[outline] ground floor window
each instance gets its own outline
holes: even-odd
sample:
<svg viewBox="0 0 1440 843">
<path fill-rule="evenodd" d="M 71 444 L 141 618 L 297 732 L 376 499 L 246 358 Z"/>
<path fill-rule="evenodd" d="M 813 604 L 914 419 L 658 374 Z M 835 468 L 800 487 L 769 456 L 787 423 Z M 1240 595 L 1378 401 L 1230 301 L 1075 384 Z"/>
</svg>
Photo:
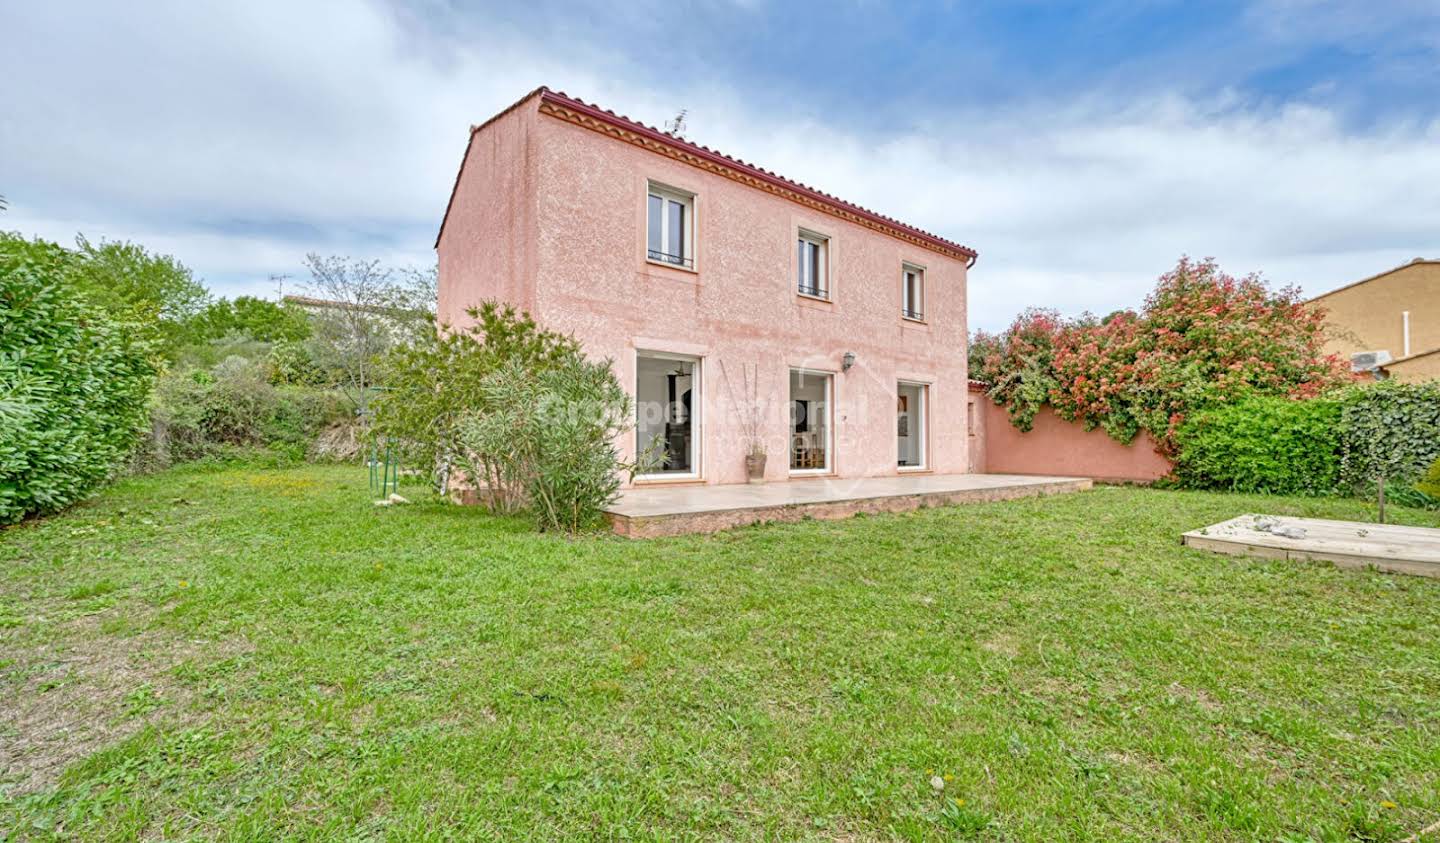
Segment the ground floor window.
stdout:
<svg viewBox="0 0 1440 843">
<path fill-rule="evenodd" d="M 830 374 L 797 369 L 790 372 L 789 383 L 790 415 L 790 470 L 796 473 L 825 473 L 831 470 L 832 439 L 830 425 L 830 414 L 833 380 Z"/>
<path fill-rule="evenodd" d="M 898 467 L 903 468 L 925 468 L 927 463 L 926 438 L 927 388 L 925 384 L 902 382 L 897 387 L 897 439 Z"/>
<path fill-rule="evenodd" d="M 658 443 L 664 452 L 663 462 L 647 476 L 693 476 L 698 474 L 699 415 L 701 406 L 699 362 L 697 358 L 640 351 L 637 356 L 636 379 L 636 436 L 637 452 L 642 452 Z"/>
</svg>

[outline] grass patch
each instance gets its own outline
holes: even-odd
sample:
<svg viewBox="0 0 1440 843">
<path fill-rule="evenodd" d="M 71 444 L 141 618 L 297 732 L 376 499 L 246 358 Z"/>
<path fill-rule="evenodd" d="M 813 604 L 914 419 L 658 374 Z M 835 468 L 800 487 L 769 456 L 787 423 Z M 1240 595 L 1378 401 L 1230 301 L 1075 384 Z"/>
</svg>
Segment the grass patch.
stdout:
<svg viewBox="0 0 1440 843">
<path fill-rule="evenodd" d="M 1364 519 L 1364 503 L 1112 488 L 1076 495 L 641 542 L 533 534 L 525 524 L 425 498 L 413 506 L 373 508 L 360 468 L 307 467 L 266 472 L 245 468 L 180 471 L 121 483 L 72 513 L 0 532 L 0 729 L 0 827 L 33 837 L 365 838 L 434 836 L 443 827 L 456 838 L 773 839 L 1397 839 L 1440 818 L 1440 581 L 1215 555 L 1180 547 L 1179 532 L 1249 512 Z M 54 726 L 63 715 L 104 724 L 87 744 Z M 1434 513 L 1395 510 L 1406 522 L 1437 527 Z"/>
</svg>

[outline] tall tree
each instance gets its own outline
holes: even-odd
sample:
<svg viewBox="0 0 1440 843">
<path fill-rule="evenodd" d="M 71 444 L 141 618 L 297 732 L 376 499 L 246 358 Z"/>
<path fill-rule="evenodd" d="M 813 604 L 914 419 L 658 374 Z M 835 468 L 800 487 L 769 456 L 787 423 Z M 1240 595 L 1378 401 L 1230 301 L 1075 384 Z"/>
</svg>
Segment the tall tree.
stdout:
<svg viewBox="0 0 1440 843">
<path fill-rule="evenodd" d="M 323 257 L 311 252 L 304 261 L 312 277 L 307 289 L 321 302 L 309 308 L 313 330 L 311 345 L 316 362 L 337 374 L 337 383 L 362 415 L 366 413 L 375 383 L 379 356 L 396 345 L 411 342 L 434 330 L 434 270 L 392 270 L 376 260 L 359 260 L 337 256 Z"/>
<path fill-rule="evenodd" d="M 163 353 L 170 354 L 183 342 L 191 322 L 210 303 L 210 296 L 204 285 L 193 277 L 192 271 L 173 257 L 151 253 L 139 245 L 122 241 L 101 241 L 97 246 L 81 235 L 76 238 L 79 261 L 76 265 L 77 281 L 101 307 L 126 321 L 145 327 L 159 340 Z"/>
</svg>

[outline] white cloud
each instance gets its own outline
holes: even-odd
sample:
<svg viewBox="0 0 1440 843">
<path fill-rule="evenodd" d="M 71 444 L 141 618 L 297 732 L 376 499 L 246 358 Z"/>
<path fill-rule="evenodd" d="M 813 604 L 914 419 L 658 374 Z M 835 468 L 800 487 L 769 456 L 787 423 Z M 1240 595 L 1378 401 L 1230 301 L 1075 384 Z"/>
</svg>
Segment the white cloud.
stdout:
<svg viewBox="0 0 1440 843">
<path fill-rule="evenodd" d="M 17 4 L 0 13 L 10 46 L 0 58 L 0 189 L 13 203 L 0 225 L 67 241 L 77 228 L 94 237 L 130 238 L 181 257 L 225 293 L 266 291 L 270 272 L 297 272 L 304 251 L 345 252 L 403 262 L 426 261 L 469 127 L 542 82 L 653 124 L 688 106 L 690 138 L 978 248 L 982 258 L 971 278 L 972 326 L 997 328 L 1027 304 L 1099 312 L 1134 304 L 1181 252 L 1215 256 L 1233 273 L 1257 270 L 1318 292 L 1420 255 L 1440 255 L 1440 192 L 1421 187 L 1440 183 L 1440 123 L 1405 123 L 1356 130 L 1316 106 L 1269 107 L 1226 93 L 1202 102 L 1177 96 L 1122 101 L 1111 95 L 1071 102 L 1033 101 L 979 112 L 926 102 L 914 124 L 877 137 L 848 126 L 843 115 L 768 112 L 721 76 L 680 80 L 667 88 L 593 44 L 557 49 L 550 35 L 482 27 L 450 39 L 407 24 L 377 4 L 333 0 L 323 3 L 187 4 L 73 8 L 63 4 Z"/>
</svg>

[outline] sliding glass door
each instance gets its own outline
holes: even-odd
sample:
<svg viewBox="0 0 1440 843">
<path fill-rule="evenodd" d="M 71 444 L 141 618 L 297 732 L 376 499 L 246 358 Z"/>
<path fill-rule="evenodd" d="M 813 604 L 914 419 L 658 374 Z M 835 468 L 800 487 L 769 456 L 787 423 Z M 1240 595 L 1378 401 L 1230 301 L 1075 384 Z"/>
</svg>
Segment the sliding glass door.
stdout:
<svg viewBox="0 0 1440 843">
<path fill-rule="evenodd" d="M 898 468 L 903 469 L 923 469 L 927 467 L 927 407 L 928 387 L 922 383 L 898 382 L 897 393 L 897 440 Z"/>
<path fill-rule="evenodd" d="M 644 476 L 678 478 L 699 477 L 700 412 L 701 404 L 699 360 L 692 357 L 639 351 L 637 355 L 636 380 L 636 440 L 637 454 L 653 447 L 662 460 Z"/>
<path fill-rule="evenodd" d="M 791 370 L 789 381 L 790 413 L 790 469 L 792 474 L 824 474 L 832 471 L 832 441 L 830 415 L 833 381 L 831 374 L 797 369 Z"/>
</svg>

